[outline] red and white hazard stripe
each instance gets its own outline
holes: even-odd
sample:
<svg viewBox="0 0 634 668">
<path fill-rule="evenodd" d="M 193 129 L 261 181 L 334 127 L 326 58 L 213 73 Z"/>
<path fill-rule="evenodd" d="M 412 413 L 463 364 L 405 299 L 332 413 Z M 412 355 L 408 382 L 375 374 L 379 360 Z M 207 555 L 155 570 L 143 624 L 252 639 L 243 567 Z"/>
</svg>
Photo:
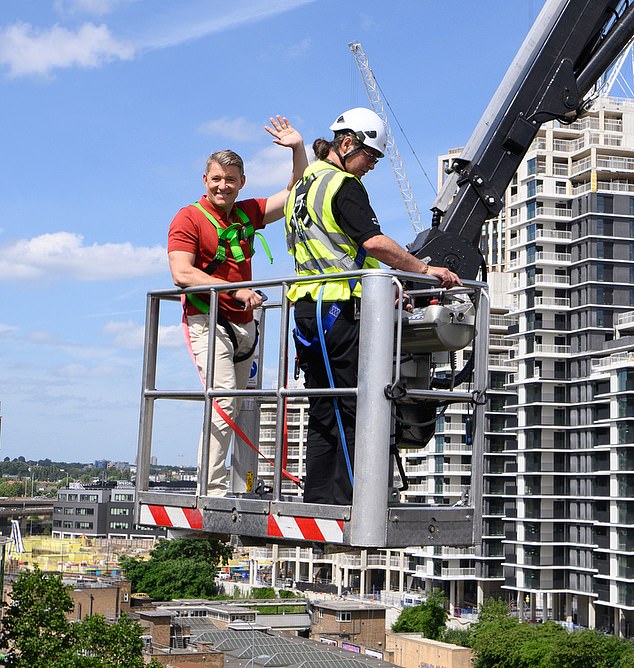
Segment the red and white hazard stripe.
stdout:
<svg viewBox="0 0 634 668">
<path fill-rule="evenodd" d="M 267 536 L 272 537 L 277 537 L 333 543 L 343 543 L 344 520 L 323 519 L 306 517 L 296 517 L 282 516 L 270 514 L 268 518 L 268 527 Z"/>
<path fill-rule="evenodd" d="M 202 529 L 203 523 L 202 513 L 198 509 L 146 504 L 140 506 L 140 523 L 146 525 L 176 528 L 193 529 Z"/>
</svg>

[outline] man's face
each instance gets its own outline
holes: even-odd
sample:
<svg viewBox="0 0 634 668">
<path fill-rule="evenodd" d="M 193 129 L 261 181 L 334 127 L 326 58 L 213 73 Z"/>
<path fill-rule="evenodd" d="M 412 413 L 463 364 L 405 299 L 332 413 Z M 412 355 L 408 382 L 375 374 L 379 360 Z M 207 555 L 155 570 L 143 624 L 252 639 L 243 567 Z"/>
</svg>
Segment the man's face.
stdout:
<svg viewBox="0 0 634 668">
<path fill-rule="evenodd" d="M 212 162 L 208 171 L 203 176 L 203 181 L 205 185 L 208 199 L 216 208 L 227 213 L 231 210 L 240 190 L 245 185 L 245 176 L 240 174 L 240 169 L 236 166 L 223 166 L 215 162 Z"/>
</svg>

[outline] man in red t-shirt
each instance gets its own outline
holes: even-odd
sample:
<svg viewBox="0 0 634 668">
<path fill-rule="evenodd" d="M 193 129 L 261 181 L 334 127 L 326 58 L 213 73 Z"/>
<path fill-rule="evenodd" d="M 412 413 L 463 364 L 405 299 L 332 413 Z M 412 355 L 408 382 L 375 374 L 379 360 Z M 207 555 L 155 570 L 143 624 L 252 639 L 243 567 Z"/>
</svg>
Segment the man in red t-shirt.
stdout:
<svg viewBox="0 0 634 668">
<path fill-rule="evenodd" d="M 170 268 L 175 285 L 182 288 L 252 280 L 251 261 L 254 232 L 283 217 L 284 202 L 292 186 L 300 178 L 308 163 L 302 137 L 284 117 L 276 116 L 265 129 L 274 137 L 273 143 L 292 148 L 293 162 L 292 177 L 287 187 L 267 198 L 237 201 L 239 192 L 245 184 L 243 160 L 231 150 L 218 151 L 209 157 L 203 177 L 206 193 L 197 203 L 185 207 L 178 212 L 171 223 L 168 236 L 168 254 Z M 250 288 L 219 293 L 214 366 L 214 389 L 245 389 L 255 348 L 256 332 L 252 311 L 262 304 L 262 296 Z M 231 429 L 224 419 L 214 410 L 210 446 L 208 496 L 220 496 L 226 493 L 226 474 L 225 461 L 231 438 Z M 207 369 L 208 325 L 209 297 L 199 293 L 187 299 L 185 311 L 193 353 L 199 373 L 204 377 Z M 224 412 L 233 419 L 239 410 L 239 398 L 217 398 L 218 403 Z"/>
</svg>

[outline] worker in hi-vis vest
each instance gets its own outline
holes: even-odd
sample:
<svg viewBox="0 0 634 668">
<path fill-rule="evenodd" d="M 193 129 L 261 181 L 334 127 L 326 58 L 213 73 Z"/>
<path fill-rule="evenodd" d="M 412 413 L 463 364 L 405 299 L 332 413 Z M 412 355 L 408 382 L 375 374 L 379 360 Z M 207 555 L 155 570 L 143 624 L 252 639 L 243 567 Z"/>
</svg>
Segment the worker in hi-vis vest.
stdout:
<svg viewBox="0 0 634 668">
<path fill-rule="evenodd" d="M 295 338 L 299 366 L 304 371 L 306 388 L 356 387 L 357 379 L 361 282 L 357 280 L 320 280 L 320 276 L 344 271 L 379 268 L 379 260 L 393 269 L 436 276 L 444 289 L 461 284 L 459 277 L 447 268 L 431 266 L 411 255 L 396 242 L 382 233 L 361 179 L 384 155 L 386 147 L 386 129 L 380 117 L 370 109 L 356 108 L 343 112 L 330 127 L 334 134 L 333 140 L 317 139 L 312 146 L 317 160 L 307 167 L 300 181 L 292 188 L 285 207 L 287 246 L 295 261 L 296 273 L 301 276 L 314 276 L 316 280 L 294 284 L 288 292 L 288 299 L 295 303 Z M 348 396 L 333 398 L 310 396 L 304 502 L 348 505 L 352 500 L 356 398 Z"/>
<path fill-rule="evenodd" d="M 218 151 L 208 158 L 203 178 L 206 194 L 197 202 L 180 209 L 171 223 L 168 236 L 168 254 L 170 268 L 175 285 L 182 288 L 252 280 L 251 261 L 258 230 L 282 217 L 285 200 L 292 186 L 301 176 L 307 162 L 303 139 L 286 119 L 277 115 L 265 129 L 274 137 L 274 143 L 291 148 L 293 159 L 292 177 L 286 188 L 266 198 L 236 201 L 246 181 L 243 162 L 239 155 L 229 150 Z M 244 389 L 247 384 L 257 341 L 257 333 L 252 311 L 262 304 L 262 296 L 254 290 L 244 288 L 219 294 L 216 332 L 213 387 L 217 389 Z M 213 411 L 209 463 L 208 496 L 223 496 L 226 492 L 226 458 L 231 438 L 230 421 L 238 414 L 240 403 L 239 398 L 219 397 Z M 198 371 L 204 380 L 207 367 L 209 297 L 203 294 L 188 294 L 184 311 L 191 348 Z M 263 245 L 269 256 L 268 246 Z"/>
</svg>

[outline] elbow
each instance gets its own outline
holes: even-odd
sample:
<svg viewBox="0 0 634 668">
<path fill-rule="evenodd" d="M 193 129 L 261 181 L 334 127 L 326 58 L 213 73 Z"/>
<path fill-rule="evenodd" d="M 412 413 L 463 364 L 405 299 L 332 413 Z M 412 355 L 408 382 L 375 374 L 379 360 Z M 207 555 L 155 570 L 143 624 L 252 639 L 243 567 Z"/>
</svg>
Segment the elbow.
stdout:
<svg viewBox="0 0 634 668">
<path fill-rule="evenodd" d="M 362 247 L 368 254 L 373 255 L 377 252 L 381 251 L 383 247 L 383 235 L 379 234 L 371 237 L 362 243 Z"/>
<path fill-rule="evenodd" d="M 187 279 L 186 274 L 180 272 L 176 272 L 172 271 L 172 277 L 174 285 L 178 288 L 185 288 L 190 287 L 190 283 Z"/>
</svg>

